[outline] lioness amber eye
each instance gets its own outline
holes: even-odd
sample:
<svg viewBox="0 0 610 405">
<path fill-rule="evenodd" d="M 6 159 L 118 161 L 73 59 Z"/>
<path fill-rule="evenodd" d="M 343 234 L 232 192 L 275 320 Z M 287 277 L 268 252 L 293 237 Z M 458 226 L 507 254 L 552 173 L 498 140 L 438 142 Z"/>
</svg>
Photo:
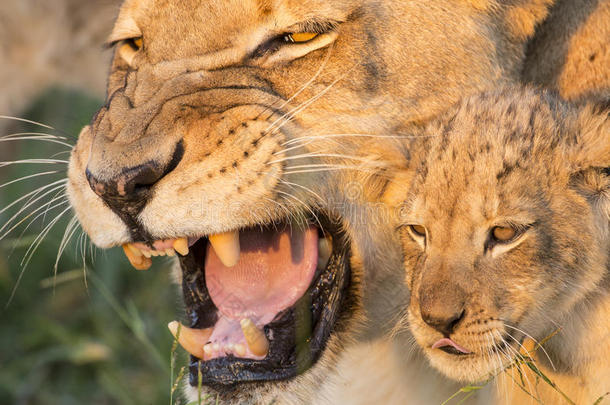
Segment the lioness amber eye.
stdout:
<svg viewBox="0 0 610 405">
<path fill-rule="evenodd" d="M 420 225 L 411 225 L 410 228 L 412 232 L 416 235 L 421 237 L 425 237 L 426 235 L 426 231 L 424 227 Z"/>
<path fill-rule="evenodd" d="M 141 37 L 133 39 L 133 44 L 135 45 L 138 50 L 142 48 L 143 44 L 143 41 Z"/>
<path fill-rule="evenodd" d="M 511 240 L 516 236 L 517 232 L 514 228 L 508 227 L 495 227 L 492 231 L 493 236 L 497 241 L 502 242 L 506 242 Z"/>
<path fill-rule="evenodd" d="M 294 43 L 303 43 L 311 41 L 319 35 L 318 33 L 306 32 L 302 32 L 304 33 L 295 33 L 287 34 L 283 37 L 285 42 Z"/>
</svg>

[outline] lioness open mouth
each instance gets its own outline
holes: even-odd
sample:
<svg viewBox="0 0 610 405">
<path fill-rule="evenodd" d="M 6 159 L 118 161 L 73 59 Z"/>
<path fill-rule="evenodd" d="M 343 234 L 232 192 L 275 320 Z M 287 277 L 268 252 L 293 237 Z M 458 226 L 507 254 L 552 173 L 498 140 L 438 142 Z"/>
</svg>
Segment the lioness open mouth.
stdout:
<svg viewBox="0 0 610 405">
<path fill-rule="evenodd" d="M 349 245 L 338 224 L 321 218 L 314 223 L 296 224 L 287 221 L 237 230 L 225 234 L 155 242 L 149 246 L 139 243 L 126 247 L 126 252 L 141 252 L 141 259 L 160 254 L 173 254 L 173 249 L 178 250 L 183 277 L 182 287 L 189 327 L 172 322 L 170 328 L 184 349 L 191 353 L 190 372 L 190 384 L 197 387 L 200 377 L 204 385 L 220 390 L 244 382 L 265 382 L 289 379 L 307 370 L 320 356 L 344 306 L 344 297 L 350 281 L 349 256 Z"/>
</svg>

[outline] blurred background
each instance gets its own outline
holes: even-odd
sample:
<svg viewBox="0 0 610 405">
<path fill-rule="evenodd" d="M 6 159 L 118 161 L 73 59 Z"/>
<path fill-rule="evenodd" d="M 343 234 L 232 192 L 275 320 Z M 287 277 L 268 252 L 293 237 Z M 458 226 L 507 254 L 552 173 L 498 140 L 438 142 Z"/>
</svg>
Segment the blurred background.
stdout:
<svg viewBox="0 0 610 405">
<path fill-rule="evenodd" d="M 156 264 L 149 272 L 137 272 L 131 268 L 120 250 L 100 251 L 92 247 L 74 221 L 63 191 L 69 151 L 79 132 L 103 102 L 105 79 L 112 51 L 103 46 L 119 6 L 119 0 L 2 0 L 0 13 L 0 177 L 0 404 L 150 404 L 169 403 L 172 383 L 179 371 L 170 368 L 172 338 L 165 325 L 180 313 L 178 290 L 170 281 L 169 262 Z M 27 119 L 44 125 L 28 123 L 7 117 Z M 186 364 L 181 356 L 176 364 Z"/>
</svg>

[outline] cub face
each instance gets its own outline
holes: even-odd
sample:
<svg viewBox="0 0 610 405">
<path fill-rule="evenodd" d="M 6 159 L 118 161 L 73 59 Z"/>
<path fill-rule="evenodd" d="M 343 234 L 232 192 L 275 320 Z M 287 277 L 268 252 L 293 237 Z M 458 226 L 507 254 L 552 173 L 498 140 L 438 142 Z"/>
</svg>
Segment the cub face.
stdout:
<svg viewBox="0 0 610 405">
<path fill-rule="evenodd" d="M 449 2 L 344 0 L 340 1 L 200 1 L 125 0 L 108 43 L 116 48 L 108 82 L 107 101 L 82 132 L 70 158 L 68 194 L 80 223 L 97 247 L 108 248 L 121 245 L 134 266 L 144 270 L 152 264 L 149 256 L 179 253 L 188 329 L 182 328 L 183 344 L 191 354 L 190 381 L 194 390 L 201 370 L 205 387 L 227 401 L 253 401 L 304 387 L 308 393 L 330 368 L 343 343 L 356 334 L 354 321 L 362 306 L 356 299 L 356 275 L 364 272 L 361 266 L 352 266 L 350 243 L 341 210 L 330 208 L 329 198 L 342 195 L 342 183 L 333 175 L 363 162 L 350 154 L 347 144 L 396 130 L 396 123 L 421 123 L 464 94 L 506 82 L 518 75 L 525 40 L 545 13 L 548 1 L 489 2 L 458 0 Z M 277 255 L 265 254 L 261 261 L 255 254 L 276 244 L 283 247 Z M 260 345 L 247 340 L 246 334 L 262 338 Z M 256 286 L 256 300 L 242 299 L 251 295 L 250 287 Z"/>
<path fill-rule="evenodd" d="M 426 136 L 417 141 L 424 157 L 412 159 L 400 185 L 391 190 L 392 198 L 400 199 L 400 237 L 403 249 L 406 280 L 411 292 L 408 314 L 402 325 L 408 325 L 422 349 L 434 366 L 451 378 L 463 381 L 482 381 L 512 361 L 527 337 L 540 341 L 554 332 L 576 304 L 587 299 L 587 295 L 601 288 L 602 280 L 608 274 L 610 181 L 606 168 L 610 165 L 610 122 L 607 111 L 572 107 L 547 94 L 526 90 L 513 89 L 468 99 L 427 130 Z"/>
</svg>

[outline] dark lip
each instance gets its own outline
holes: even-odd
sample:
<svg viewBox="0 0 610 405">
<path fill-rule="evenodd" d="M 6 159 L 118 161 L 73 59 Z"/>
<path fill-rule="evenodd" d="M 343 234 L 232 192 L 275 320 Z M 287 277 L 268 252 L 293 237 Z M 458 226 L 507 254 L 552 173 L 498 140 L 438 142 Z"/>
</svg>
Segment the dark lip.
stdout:
<svg viewBox="0 0 610 405">
<path fill-rule="evenodd" d="M 438 349 L 446 353 L 451 355 L 462 356 L 469 356 L 473 354 L 474 353 L 464 353 L 458 350 L 451 346 L 445 346 L 438 348 Z"/>
<path fill-rule="evenodd" d="M 208 361 L 203 361 L 191 356 L 189 368 L 191 386 L 197 387 L 200 376 L 204 385 L 220 392 L 230 392 L 236 385 L 244 383 L 265 383 L 291 379 L 309 369 L 320 357 L 332 332 L 336 330 L 338 322 L 345 314 L 347 296 L 346 292 L 350 285 L 349 244 L 337 221 L 325 220 L 323 216 L 318 216 L 324 231 L 332 236 L 333 247 L 328 266 L 316 275 L 308 290 L 294 306 L 283 311 L 269 324 L 265 326 L 264 331 L 270 341 L 269 355 L 263 360 L 243 359 L 229 356 Z M 217 310 L 208 293 L 204 275 L 204 265 L 207 240 L 201 238 L 191 249 L 189 255 L 180 258 L 183 275 L 183 295 L 187 317 L 191 327 L 200 329 L 213 326 L 217 320 Z"/>
</svg>

